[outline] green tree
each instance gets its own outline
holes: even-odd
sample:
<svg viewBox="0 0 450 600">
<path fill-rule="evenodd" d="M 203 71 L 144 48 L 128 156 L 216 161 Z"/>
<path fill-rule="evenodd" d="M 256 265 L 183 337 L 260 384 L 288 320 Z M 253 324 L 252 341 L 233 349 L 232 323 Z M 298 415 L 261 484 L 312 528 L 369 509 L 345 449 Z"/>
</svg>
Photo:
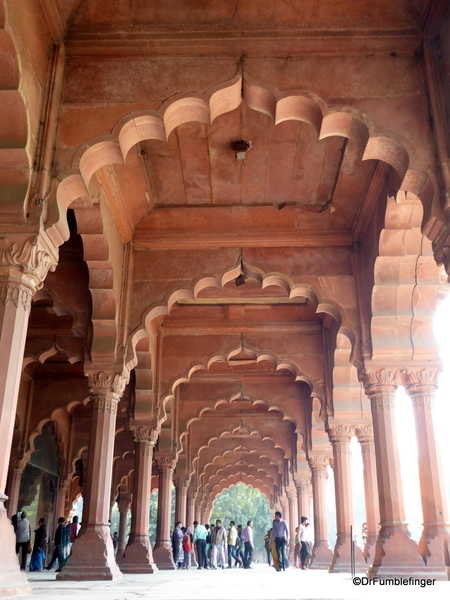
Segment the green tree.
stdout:
<svg viewBox="0 0 450 600">
<path fill-rule="evenodd" d="M 269 504 L 265 496 L 255 489 L 242 483 L 240 483 L 219 494 L 214 503 L 210 522 L 214 523 L 216 519 L 221 519 L 223 525 L 227 528 L 231 519 L 236 522 L 236 526 L 241 524 L 244 528 L 250 519 L 253 523 L 253 534 L 255 550 L 255 556 L 261 561 L 264 557 L 264 536 L 272 525 L 272 518 L 269 508 Z"/>
</svg>

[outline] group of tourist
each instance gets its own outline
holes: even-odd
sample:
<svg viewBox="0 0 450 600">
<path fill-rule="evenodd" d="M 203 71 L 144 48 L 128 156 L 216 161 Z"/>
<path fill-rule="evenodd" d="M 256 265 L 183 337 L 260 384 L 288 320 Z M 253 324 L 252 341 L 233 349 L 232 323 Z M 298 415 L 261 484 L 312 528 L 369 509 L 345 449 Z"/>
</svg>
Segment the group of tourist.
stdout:
<svg viewBox="0 0 450 600">
<path fill-rule="evenodd" d="M 11 520 L 16 538 L 16 553 L 19 557 L 21 571 L 26 571 L 27 555 L 31 554 L 29 569 L 31 571 L 42 571 L 44 567 L 46 552 L 47 535 L 46 530 L 46 520 L 43 518 L 39 519 L 37 528 L 34 531 L 34 543 L 31 547 L 31 527 L 25 510 L 19 515 L 13 515 Z M 52 569 L 56 561 L 58 561 L 58 567 L 57 572 L 60 572 L 64 565 L 70 555 L 72 545 L 79 531 L 80 527 L 77 516 L 74 516 L 72 522 L 66 524 L 65 517 L 60 517 L 58 521 L 58 526 L 55 532 L 54 540 L 55 546 L 52 558 L 49 564 L 45 569 L 50 570 Z"/>
<path fill-rule="evenodd" d="M 190 527 L 184 527 L 180 520 L 176 523 L 172 536 L 173 559 L 176 567 L 182 569 L 189 569 L 191 565 L 191 555 L 195 554 L 198 569 L 224 569 L 227 561 L 227 568 L 237 568 L 252 569 L 254 546 L 252 521 L 248 521 L 244 529 L 241 524 L 236 527 L 234 520 L 229 522 L 228 532 L 218 518 L 214 524 L 201 525 L 195 520 L 193 532 Z M 280 511 L 276 511 L 272 527 L 265 536 L 264 541 L 269 566 L 273 566 L 278 571 L 285 571 L 289 564 L 287 551 L 290 546 L 290 537 L 289 528 Z M 294 543 L 294 568 L 308 569 L 311 560 L 313 543 L 308 517 L 302 517 L 300 525 L 296 528 Z"/>
</svg>

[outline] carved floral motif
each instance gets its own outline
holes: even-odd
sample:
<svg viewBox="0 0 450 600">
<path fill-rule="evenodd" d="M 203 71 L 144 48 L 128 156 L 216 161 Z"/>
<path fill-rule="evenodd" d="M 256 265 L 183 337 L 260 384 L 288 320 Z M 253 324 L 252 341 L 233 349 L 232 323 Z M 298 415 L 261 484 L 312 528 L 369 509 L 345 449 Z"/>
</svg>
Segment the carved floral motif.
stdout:
<svg viewBox="0 0 450 600">
<path fill-rule="evenodd" d="M 110 391 L 121 396 L 129 379 L 129 374 L 119 373 L 113 373 L 101 371 L 99 372 L 88 372 L 89 386 L 91 390 L 92 394 L 95 394 L 104 391 Z"/>
<path fill-rule="evenodd" d="M 22 306 L 25 310 L 29 310 L 31 306 L 31 300 L 34 292 L 27 286 L 13 283 L 0 283 L 0 300 L 6 307 L 9 303 L 13 303 L 17 307 Z"/>
<path fill-rule="evenodd" d="M 49 270 L 53 271 L 56 269 L 58 261 L 58 251 L 50 244 L 45 244 L 43 237 L 40 235 L 27 238 L 14 240 L 4 237 L 0 238 L 0 265 L 18 268 L 23 273 L 30 277 L 30 283 L 33 287 L 33 292 L 41 288 Z"/>
</svg>

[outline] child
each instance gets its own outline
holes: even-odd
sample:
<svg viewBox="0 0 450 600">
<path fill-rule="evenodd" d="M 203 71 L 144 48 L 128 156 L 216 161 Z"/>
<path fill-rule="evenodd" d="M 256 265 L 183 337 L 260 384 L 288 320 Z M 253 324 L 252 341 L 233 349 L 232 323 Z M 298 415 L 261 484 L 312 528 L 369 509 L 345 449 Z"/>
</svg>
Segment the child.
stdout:
<svg viewBox="0 0 450 600">
<path fill-rule="evenodd" d="M 182 569 L 190 569 L 191 565 L 191 557 L 192 547 L 190 534 L 191 530 L 190 527 L 188 527 L 183 537 L 182 544 L 184 554 L 183 565 Z"/>
</svg>

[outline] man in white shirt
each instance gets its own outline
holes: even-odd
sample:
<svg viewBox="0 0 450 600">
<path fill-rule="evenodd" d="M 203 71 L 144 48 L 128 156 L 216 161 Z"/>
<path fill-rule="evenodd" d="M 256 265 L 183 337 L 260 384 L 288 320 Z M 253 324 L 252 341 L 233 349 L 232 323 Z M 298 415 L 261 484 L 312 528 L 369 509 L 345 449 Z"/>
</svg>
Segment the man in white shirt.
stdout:
<svg viewBox="0 0 450 600">
<path fill-rule="evenodd" d="M 299 527 L 298 535 L 298 539 L 301 545 L 301 568 L 304 570 L 308 568 L 306 565 L 310 552 L 309 548 L 312 544 L 312 536 L 308 518 L 303 516 L 301 519 L 301 523 Z"/>
<path fill-rule="evenodd" d="M 254 547 L 253 540 L 252 525 L 252 521 L 247 521 L 247 527 L 244 528 L 243 532 L 244 546 L 245 550 L 244 559 L 244 569 L 252 569 L 251 564 L 252 564 Z"/>
</svg>

